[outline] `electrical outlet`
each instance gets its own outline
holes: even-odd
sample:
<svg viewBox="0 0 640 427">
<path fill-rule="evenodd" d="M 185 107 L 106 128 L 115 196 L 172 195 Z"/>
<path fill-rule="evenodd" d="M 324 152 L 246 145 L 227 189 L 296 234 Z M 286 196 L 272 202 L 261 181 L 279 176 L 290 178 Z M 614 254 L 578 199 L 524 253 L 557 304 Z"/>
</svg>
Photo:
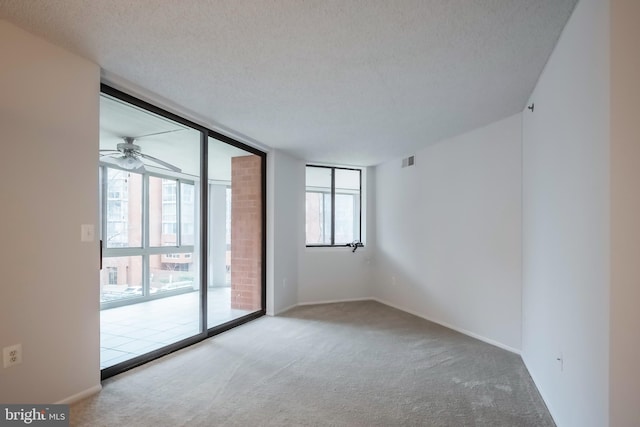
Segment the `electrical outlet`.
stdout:
<svg viewBox="0 0 640 427">
<path fill-rule="evenodd" d="M 4 368 L 8 368 L 15 365 L 22 363 L 22 347 L 20 343 L 15 345 L 10 346 L 3 348 L 3 364 Z"/>
</svg>

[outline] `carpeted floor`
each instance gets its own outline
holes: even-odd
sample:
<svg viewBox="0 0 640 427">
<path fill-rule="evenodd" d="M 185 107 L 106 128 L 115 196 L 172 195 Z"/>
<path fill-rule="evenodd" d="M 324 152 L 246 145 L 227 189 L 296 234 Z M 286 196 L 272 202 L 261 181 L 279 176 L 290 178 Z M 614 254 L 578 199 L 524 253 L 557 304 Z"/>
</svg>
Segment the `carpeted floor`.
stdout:
<svg viewBox="0 0 640 427">
<path fill-rule="evenodd" d="M 148 364 L 105 381 L 101 393 L 71 406 L 71 425 L 84 426 L 430 426 L 555 426 L 519 356 L 378 303 L 365 301 L 298 307 L 279 317 L 264 317 Z"/>
</svg>

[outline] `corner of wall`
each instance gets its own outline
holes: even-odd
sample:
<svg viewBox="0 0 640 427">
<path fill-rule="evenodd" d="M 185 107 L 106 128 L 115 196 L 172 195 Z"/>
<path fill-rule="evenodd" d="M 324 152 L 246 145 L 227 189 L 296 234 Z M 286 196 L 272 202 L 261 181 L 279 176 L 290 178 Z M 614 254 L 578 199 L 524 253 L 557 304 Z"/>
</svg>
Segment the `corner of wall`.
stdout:
<svg viewBox="0 0 640 427">
<path fill-rule="evenodd" d="M 577 4 L 531 96 L 536 108 L 533 112 L 525 111 L 523 117 L 523 360 L 558 425 L 603 426 L 608 424 L 609 261 L 610 255 L 609 205 L 610 201 L 609 178 L 609 18 L 607 1 L 581 0 Z"/>
<path fill-rule="evenodd" d="M 268 153 L 268 224 L 267 228 L 268 238 L 268 246 L 267 261 L 268 265 L 267 296 L 267 314 L 276 315 L 298 303 L 298 261 L 299 253 L 301 220 L 299 211 L 304 208 L 302 199 L 303 189 L 298 188 L 304 181 L 302 162 L 279 150 L 273 150 Z"/>
</svg>

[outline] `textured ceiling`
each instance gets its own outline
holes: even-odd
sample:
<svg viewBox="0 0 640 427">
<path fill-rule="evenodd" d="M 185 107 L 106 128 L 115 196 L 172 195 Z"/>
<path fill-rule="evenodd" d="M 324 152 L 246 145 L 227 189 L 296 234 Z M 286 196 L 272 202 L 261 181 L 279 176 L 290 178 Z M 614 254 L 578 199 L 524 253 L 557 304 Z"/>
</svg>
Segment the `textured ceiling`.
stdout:
<svg viewBox="0 0 640 427">
<path fill-rule="evenodd" d="M 285 150 L 305 160 L 369 166 L 391 158 L 412 154 L 416 149 L 521 111 L 577 0 L 355 0 L 351 1 L 251 0 L 206 1 L 202 0 L 0 0 L 0 16 L 98 63 L 110 75 L 116 76 L 185 108 L 214 123 L 246 136 L 246 140 Z"/>
</svg>

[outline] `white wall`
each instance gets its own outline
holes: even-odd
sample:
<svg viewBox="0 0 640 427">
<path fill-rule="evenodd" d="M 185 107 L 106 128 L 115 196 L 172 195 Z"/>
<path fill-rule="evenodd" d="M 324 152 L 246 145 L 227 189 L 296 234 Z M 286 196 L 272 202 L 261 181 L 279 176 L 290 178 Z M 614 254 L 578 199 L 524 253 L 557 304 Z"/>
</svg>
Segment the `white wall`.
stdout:
<svg viewBox="0 0 640 427">
<path fill-rule="evenodd" d="M 298 259 L 300 247 L 304 245 L 304 163 L 277 150 L 273 150 L 268 153 L 267 177 L 268 207 L 267 217 L 268 221 L 268 247 L 267 314 L 275 315 L 297 304 L 298 300 Z"/>
<path fill-rule="evenodd" d="M 357 249 L 354 254 L 351 248 L 344 247 L 334 248 L 305 248 L 304 229 L 302 231 L 302 239 L 299 245 L 299 273 L 298 302 L 302 304 L 363 299 L 371 298 L 371 283 L 376 250 L 375 229 L 375 174 L 373 168 L 367 168 L 364 172 L 363 192 L 364 204 L 361 217 L 367 219 L 363 226 L 363 240 L 365 247 Z M 301 201 L 301 220 L 304 225 L 304 198 Z M 304 197 L 304 164 L 301 163 L 303 169 L 302 182 L 302 193 Z"/>
<path fill-rule="evenodd" d="M 535 112 L 523 112 L 523 359 L 558 425 L 565 427 L 607 426 L 608 420 L 609 237 L 609 25 L 608 0 L 581 0 L 574 11 L 530 99 L 535 105 Z"/>
<path fill-rule="evenodd" d="M 611 220 L 611 242 L 612 262 L 611 266 L 610 345 L 610 426 L 640 426 L 640 370 L 637 365 L 640 360 L 640 138 L 639 120 L 640 116 L 640 50 L 638 46 L 640 39 L 640 3 L 636 0 L 611 0 Z"/>
<path fill-rule="evenodd" d="M 415 153 L 415 167 L 401 168 L 400 158 L 376 167 L 376 210 L 378 250 L 377 258 L 378 274 L 373 296 L 386 303 L 515 351 L 520 351 L 521 340 L 521 115 L 519 114 L 488 126 L 425 148 Z"/>
<path fill-rule="evenodd" d="M 97 167 L 99 106 L 98 102 L 100 70 L 96 65 L 58 48 L 4 21 L 0 21 L 0 138 L 2 149 L 0 157 L 0 198 L 3 204 L 0 231 L 4 243 L 0 251 L 3 277 L 0 292 L 0 347 L 23 343 L 23 364 L 6 369 L 0 368 L 0 403 L 53 403 L 99 387 L 99 308 L 98 243 L 80 243 L 80 224 L 98 224 Z"/>
</svg>

